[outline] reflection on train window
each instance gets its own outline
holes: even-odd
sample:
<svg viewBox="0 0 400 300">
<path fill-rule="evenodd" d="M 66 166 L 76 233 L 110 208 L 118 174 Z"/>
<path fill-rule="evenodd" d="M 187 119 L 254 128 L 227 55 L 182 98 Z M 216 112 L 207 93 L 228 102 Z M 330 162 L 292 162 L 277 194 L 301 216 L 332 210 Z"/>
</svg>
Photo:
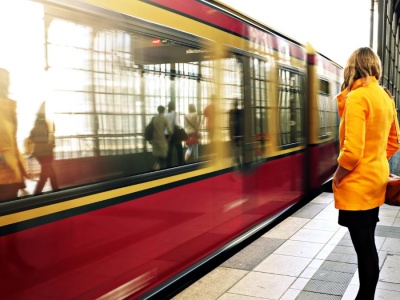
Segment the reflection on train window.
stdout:
<svg viewBox="0 0 400 300">
<path fill-rule="evenodd" d="M 250 76 L 252 96 L 252 134 L 254 137 L 255 144 L 252 146 L 258 149 L 257 153 L 264 154 L 266 149 L 265 146 L 265 142 L 267 138 L 267 134 L 268 130 L 267 125 L 267 110 L 270 105 L 266 102 L 269 98 L 267 94 L 267 82 L 268 80 L 267 75 L 269 71 L 269 66 L 267 62 L 257 59 L 252 59 L 252 63 L 250 63 Z"/>
<path fill-rule="evenodd" d="M 329 83 L 328 81 L 320 79 L 319 82 L 318 99 L 317 104 L 318 102 L 319 122 L 319 132 L 318 137 L 321 139 L 326 138 L 332 133 L 330 128 L 332 121 L 332 104 L 330 100 Z"/>
<path fill-rule="evenodd" d="M 3 56 L 14 59 L 8 65 L 3 61 L 4 66 L 10 66 L 11 82 L 11 96 L 18 101 L 18 142 L 21 148 L 33 125 L 41 102 L 46 101 L 46 117 L 55 123 L 54 167 L 58 175 L 59 187 L 63 188 L 153 171 L 152 145 L 144 140 L 144 128 L 157 112 L 157 107 L 175 101 L 180 124 L 184 125 L 184 114 L 188 113 L 189 104 L 194 104 L 200 118 L 214 95 L 218 93 L 221 115 L 218 121 L 222 129 L 220 137 L 224 141 L 229 141 L 229 112 L 235 99 L 244 100 L 243 57 L 227 51 L 216 60 L 211 49 L 200 48 L 194 43 L 189 45 L 182 36 L 177 40 L 167 39 L 150 30 L 139 33 L 131 27 L 115 23 L 105 23 L 96 18 L 82 19 L 72 11 L 68 14 L 54 6 L 25 1 L 24 5 L 30 13 L 26 18 L 27 25 L 22 35 L 31 37 L 29 57 L 36 57 L 28 62 L 24 56 L 9 55 L 15 49 L 25 49 L 24 43 L 1 32 L 0 37 L 7 42 L 2 46 Z M 202 124 L 198 156 L 194 161 L 207 159 L 208 133 Z M 36 177 L 40 172 L 40 165 L 29 160 L 28 166 Z M 10 4 L 5 10 L 22 10 L 19 6 Z M 6 20 L 11 23 L 18 29 L 18 21 Z M 258 100 L 265 93 L 260 86 Z M 259 107 L 257 115 L 264 114 Z"/>
<path fill-rule="evenodd" d="M 151 145 L 144 144 L 143 133 L 144 127 L 156 113 L 158 104 L 167 106 L 174 93 L 177 110 L 180 114 L 180 124 L 184 122 L 183 115 L 186 111 L 189 103 L 195 103 L 200 111 L 206 104 L 196 100 L 203 95 L 206 102 L 210 95 L 199 93 L 198 82 L 201 72 L 201 64 L 197 61 L 191 63 L 190 59 L 199 60 L 198 52 L 187 51 L 188 47 L 169 40 L 135 34 L 130 34 L 117 30 L 106 30 L 94 32 L 92 28 L 67 21 L 55 19 L 51 22 L 48 35 L 49 71 L 53 73 L 52 78 L 61 85 L 53 85 L 53 92 L 58 106 L 53 112 L 58 123 L 57 138 L 57 158 L 64 158 L 106 155 L 116 155 L 141 152 L 147 147 L 151 151 Z M 74 64 L 66 64 L 62 57 L 74 57 Z M 75 39 L 66 38 L 60 32 L 71 32 Z M 62 78 L 68 78 L 68 86 L 63 82 Z M 211 87 L 209 83 L 204 89 L 208 91 Z M 61 98 L 64 105 L 58 105 Z M 93 52 L 89 49 L 93 43 Z"/>
<path fill-rule="evenodd" d="M 228 58 L 222 59 L 221 64 L 221 70 L 222 72 L 221 77 L 223 80 L 220 103 L 220 107 L 222 114 L 221 122 L 220 126 L 222 131 L 221 134 L 221 140 L 226 141 L 230 140 L 229 125 L 229 112 L 232 108 L 236 100 L 240 103 L 243 101 L 244 86 L 243 81 L 243 65 L 239 57 Z"/>
<path fill-rule="evenodd" d="M 279 147 L 284 148 L 295 146 L 305 141 L 305 134 L 304 121 L 303 117 L 305 112 L 304 102 L 305 92 L 304 80 L 305 81 L 304 75 L 296 71 L 282 68 L 279 68 L 279 75 L 278 99 L 279 135 Z"/>
<path fill-rule="evenodd" d="M 19 145 L 28 136 L 40 104 L 46 100 L 46 117 L 54 121 L 55 129 L 54 167 L 59 175 L 60 187 L 66 187 L 153 171 L 152 145 L 144 140 L 143 132 L 145 127 L 157 111 L 159 105 L 167 106 L 169 101 L 175 101 L 180 124 L 184 125 L 184 116 L 188 111 L 189 104 L 194 104 L 199 118 L 217 91 L 222 114 L 219 120 L 222 130 L 220 137 L 224 142 L 229 140 L 229 126 L 228 116 L 234 99 L 243 99 L 243 65 L 240 57 L 228 52 L 218 59 L 214 58 L 210 49 L 201 49 L 196 45 L 157 36 L 152 32 L 138 33 L 125 27 L 121 30 L 119 24 L 104 23 L 94 18 L 83 21 L 73 13 L 66 15 L 55 8 L 32 3 L 32 13 L 36 15 L 29 27 L 34 42 L 30 45 L 35 57 L 45 58 L 23 66 L 23 71 L 35 80 L 38 89 L 42 88 L 44 92 L 36 94 L 37 99 L 20 94 L 24 89 L 18 81 L 12 80 L 12 87 L 20 103 L 30 105 L 28 110 L 20 112 L 18 139 Z M 208 157 L 204 145 L 210 142 L 207 131 L 202 125 L 198 157 L 194 161 Z M 18 70 L 9 69 L 14 79 Z M 216 83 L 220 85 L 220 89 L 216 89 Z M 43 86 L 37 84 L 41 79 Z M 36 69 L 27 69 L 27 65 Z"/>
</svg>

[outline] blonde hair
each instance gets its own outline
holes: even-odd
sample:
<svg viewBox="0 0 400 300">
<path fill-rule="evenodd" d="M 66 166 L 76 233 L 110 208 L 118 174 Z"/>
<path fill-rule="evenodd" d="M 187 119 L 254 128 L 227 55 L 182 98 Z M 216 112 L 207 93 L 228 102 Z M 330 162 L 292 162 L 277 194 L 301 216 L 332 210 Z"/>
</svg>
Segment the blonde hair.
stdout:
<svg viewBox="0 0 400 300">
<path fill-rule="evenodd" d="M 356 80 L 362 78 L 363 80 L 363 85 L 368 85 L 369 81 L 368 76 L 374 76 L 378 80 L 380 79 L 382 70 L 381 63 L 380 59 L 371 48 L 367 47 L 362 47 L 353 52 L 347 62 L 346 66 L 344 70 L 344 81 L 341 87 L 342 91 L 347 88 L 351 89 L 353 85 Z"/>
<path fill-rule="evenodd" d="M 190 113 L 196 112 L 196 108 L 194 104 L 189 104 L 189 105 L 188 109 Z"/>
</svg>

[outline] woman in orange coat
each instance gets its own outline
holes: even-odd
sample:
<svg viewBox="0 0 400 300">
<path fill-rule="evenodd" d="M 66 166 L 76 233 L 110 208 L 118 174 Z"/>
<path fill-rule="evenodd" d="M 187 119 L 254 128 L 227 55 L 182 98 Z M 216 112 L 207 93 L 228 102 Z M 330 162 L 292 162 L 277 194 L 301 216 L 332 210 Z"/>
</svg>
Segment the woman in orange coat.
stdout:
<svg viewBox="0 0 400 300">
<path fill-rule="evenodd" d="M 374 236 L 376 225 L 378 221 L 379 208 L 384 202 L 386 187 L 389 175 L 389 165 L 388 160 L 398 149 L 396 127 L 398 123 L 394 102 L 377 81 L 381 78 L 381 63 L 379 58 L 368 46 L 356 50 L 350 57 L 344 70 L 344 81 L 341 87 L 342 92 L 337 96 L 339 114 L 341 118 L 339 131 L 340 139 L 340 151 L 338 159 L 338 167 L 333 177 L 333 187 L 335 206 L 339 211 L 339 224 L 348 228 L 357 255 L 360 286 L 356 299 L 373 300 L 379 276 L 379 265 Z"/>
</svg>

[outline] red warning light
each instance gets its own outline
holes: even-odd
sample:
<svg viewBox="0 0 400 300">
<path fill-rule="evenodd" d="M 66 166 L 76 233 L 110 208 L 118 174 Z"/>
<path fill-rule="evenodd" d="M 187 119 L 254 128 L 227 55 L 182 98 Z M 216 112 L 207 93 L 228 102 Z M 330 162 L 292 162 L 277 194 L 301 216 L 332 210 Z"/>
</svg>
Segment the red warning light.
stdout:
<svg viewBox="0 0 400 300">
<path fill-rule="evenodd" d="M 158 38 L 153 38 L 152 43 L 154 46 L 159 46 L 161 44 L 161 40 Z"/>
</svg>

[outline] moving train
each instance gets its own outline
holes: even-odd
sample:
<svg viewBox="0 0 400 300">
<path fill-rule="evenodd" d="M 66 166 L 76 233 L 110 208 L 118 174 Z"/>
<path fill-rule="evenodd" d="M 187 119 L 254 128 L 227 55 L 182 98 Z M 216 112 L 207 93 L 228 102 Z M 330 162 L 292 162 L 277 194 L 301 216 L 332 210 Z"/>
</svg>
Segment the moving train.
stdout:
<svg viewBox="0 0 400 300">
<path fill-rule="evenodd" d="M 0 292 L 2 299 L 145 299 L 161 295 L 175 281 L 240 240 L 263 227 L 319 189 L 334 173 L 338 151 L 338 120 L 335 96 L 339 93 L 342 76 L 341 66 L 315 50 L 312 45 L 300 43 L 216 1 L 196 0 L 81 0 L 21 0 L 0 2 L 0 37 L 3 42 L 0 51 L 0 67 L 10 72 L 10 97 L 17 102 L 18 131 L 16 139 L 29 175 L 18 197 L 0 202 Z M 172 164 L 164 168 L 155 168 L 154 146 L 143 137 L 145 129 L 160 105 L 167 107 L 171 101 L 175 104 L 179 123 L 183 126 L 189 105 L 193 104 L 200 119 L 197 153 L 182 163 L 174 151 Z M 48 179 L 42 191 L 34 192 L 44 167 L 38 162 L 33 145 L 27 141 L 35 121 L 42 113 L 54 126 L 52 133 L 54 145 L 52 164 L 58 185 Z M 231 118 L 234 111 L 239 111 L 240 118 Z M 233 132 L 232 128 L 239 128 L 239 134 Z M 183 152 L 188 147 L 182 141 Z"/>
</svg>

